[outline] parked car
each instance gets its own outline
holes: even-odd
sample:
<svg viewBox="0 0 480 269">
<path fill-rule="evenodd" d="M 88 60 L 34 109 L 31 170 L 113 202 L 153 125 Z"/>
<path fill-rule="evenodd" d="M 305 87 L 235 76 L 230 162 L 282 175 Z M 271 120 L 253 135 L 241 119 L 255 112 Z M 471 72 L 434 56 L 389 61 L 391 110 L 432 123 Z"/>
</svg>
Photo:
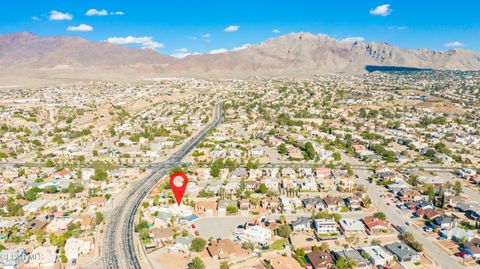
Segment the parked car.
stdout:
<svg viewBox="0 0 480 269">
<path fill-rule="evenodd" d="M 194 230 L 196 227 L 196 225 L 195 224 L 191 224 L 191 226 Z"/>
<path fill-rule="evenodd" d="M 424 226 L 424 231 L 427 232 L 432 232 L 433 230 L 431 227 L 427 226 L 425 228 Z"/>
<path fill-rule="evenodd" d="M 463 258 L 466 258 L 467 254 L 466 252 L 458 252 L 454 254 L 456 255 L 455 256 Z"/>
<path fill-rule="evenodd" d="M 195 235 L 197 236 L 201 236 L 200 235 L 199 231 L 195 231 Z"/>
</svg>

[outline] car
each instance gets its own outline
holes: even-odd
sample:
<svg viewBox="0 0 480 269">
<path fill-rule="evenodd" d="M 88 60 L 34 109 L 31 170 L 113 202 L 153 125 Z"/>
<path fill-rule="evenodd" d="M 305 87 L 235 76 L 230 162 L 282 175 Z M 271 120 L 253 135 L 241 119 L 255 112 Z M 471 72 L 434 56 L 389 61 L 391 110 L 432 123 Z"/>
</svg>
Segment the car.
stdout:
<svg viewBox="0 0 480 269">
<path fill-rule="evenodd" d="M 430 227 L 426 226 L 425 228 L 424 226 L 424 231 L 427 232 L 431 232 L 434 230 Z"/>
<path fill-rule="evenodd" d="M 468 255 L 467 254 L 466 252 L 458 252 L 454 254 L 454 255 L 458 257 L 464 258 Z"/>
<path fill-rule="evenodd" d="M 194 230 L 196 227 L 196 225 L 195 224 L 191 224 L 191 226 Z"/>
<path fill-rule="evenodd" d="M 406 221 L 408 222 L 405 222 L 405 225 L 410 226 L 410 222 Z"/>
<path fill-rule="evenodd" d="M 391 204 L 388 202 L 385 204 L 389 206 Z"/>
<path fill-rule="evenodd" d="M 201 236 L 200 235 L 199 231 L 195 231 L 195 235 L 197 236 Z"/>
</svg>

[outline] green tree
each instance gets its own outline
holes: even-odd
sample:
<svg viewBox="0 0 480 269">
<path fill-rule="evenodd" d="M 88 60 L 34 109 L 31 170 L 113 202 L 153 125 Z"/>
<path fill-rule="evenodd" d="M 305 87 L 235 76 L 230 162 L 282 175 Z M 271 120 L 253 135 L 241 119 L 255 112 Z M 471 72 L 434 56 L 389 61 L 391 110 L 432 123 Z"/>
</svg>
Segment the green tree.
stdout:
<svg viewBox="0 0 480 269">
<path fill-rule="evenodd" d="M 282 237 L 287 238 L 291 235 L 292 231 L 291 226 L 287 224 L 283 224 L 278 227 L 276 231 L 277 231 L 277 235 Z"/>
<path fill-rule="evenodd" d="M 236 214 L 238 212 L 238 208 L 237 207 L 233 205 L 229 205 L 228 207 L 227 205 L 226 211 L 230 214 Z"/>
<path fill-rule="evenodd" d="M 265 194 L 269 191 L 268 190 L 267 186 L 263 183 L 262 182 L 259 186 L 259 189 L 260 193 Z"/>
<path fill-rule="evenodd" d="M 102 212 L 98 212 L 98 210 L 95 215 L 95 221 L 96 225 L 98 225 L 102 223 L 104 219 L 103 213 Z"/>
<path fill-rule="evenodd" d="M 456 197 L 457 196 L 460 196 L 463 191 L 462 185 L 461 185 L 460 181 L 456 181 L 454 184 L 453 188 L 455 192 Z"/>
<path fill-rule="evenodd" d="M 221 263 L 219 268 L 222 269 L 230 269 L 229 265 L 227 261 L 225 261 Z"/>
<path fill-rule="evenodd" d="M 200 252 L 205 248 L 206 244 L 206 240 L 205 240 L 202 238 L 197 237 L 192 240 L 190 250 L 194 252 Z"/>
<path fill-rule="evenodd" d="M 383 220 L 386 220 L 386 216 L 385 213 L 381 212 L 377 212 L 373 214 L 373 217 Z"/>
<path fill-rule="evenodd" d="M 280 144 L 278 148 L 278 152 L 283 155 L 286 155 L 288 152 L 288 150 L 285 143 L 281 143 L 283 144 Z"/>
<path fill-rule="evenodd" d="M 187 268 L 190 269 L 205 269 L 205 265 L 203 261 L 198 257 L 194 257 L 190 263 L 189 262 Z"/>
<path fill-rule="evenodd" d="M 311 142 L 307 142 L 304 147 L 305 147 L 305 152 L 306 158 L 307 160 L 311 160 L 315 159 L 316 155 L 315 149 L 314 148 Z"/>
</svg>

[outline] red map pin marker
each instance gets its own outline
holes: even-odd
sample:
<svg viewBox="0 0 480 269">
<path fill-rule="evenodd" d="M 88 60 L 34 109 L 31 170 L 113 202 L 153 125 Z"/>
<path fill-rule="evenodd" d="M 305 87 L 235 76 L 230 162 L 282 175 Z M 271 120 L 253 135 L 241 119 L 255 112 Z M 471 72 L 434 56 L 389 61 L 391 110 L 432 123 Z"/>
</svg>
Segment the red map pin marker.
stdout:
<svg viewBox="0 0 480 269">
<path fill-rule="evenodd" d="M 178 205 L 180 206 L 186 188 L 188 183 L 188 179 L 186 175 L 184 173 L 180 172 L 174 172 L 170 177 L 170 185 L 173 192 Z"/>
</svg>

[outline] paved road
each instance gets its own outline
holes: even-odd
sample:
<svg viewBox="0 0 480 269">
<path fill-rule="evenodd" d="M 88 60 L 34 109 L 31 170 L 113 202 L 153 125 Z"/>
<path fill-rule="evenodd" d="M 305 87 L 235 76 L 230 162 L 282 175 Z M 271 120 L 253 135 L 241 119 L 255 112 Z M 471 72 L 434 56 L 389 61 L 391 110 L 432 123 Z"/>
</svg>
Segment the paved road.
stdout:
<svg viewBox="0 0 480 269">
<path fill-rule="evenodd" d="M 134 182 L 128 187 L 127 195 L 124 196 L 123 201 L 117 202 L 118 206 L 113 211 L 108 220 L 106 232 L 103 247 L 102 260 L 103 266 L 97 266 L 97 268 L 142 268 L 142 265 L 136 252 L 133 235 L 133 230 L 135 218 L 135 214 L 142 200 L 156 183 L 161 178 L 172 168 L 179 165 L 181 160 L 207 135 L 209 131 L 220 123 L 223 109 L 223 105 L 220 101 L 215 108 L 215 116 L 212 122 L 211 122 L 187 142 L 165 162 L 156 164 L 149 175 L 142 179 Z"/>
<path fill-rule="evenodd" d="M 385 198 L 379 197 L 384 190 L 381 186 L 371 183 L 366 180 L 370 174 L 370 172 L 363 170 L 354 170 L 359 177 L 360 183 L 367 186 L 367 192 L 371 199 L 373 204 L 381 211 L 382 211 L 386 214 L 387 218 L 392 224 L 405 226 L 404 223 L 410 220 L 402 214 L 400 212 L 393 204 L 387 205 L 387 202 Z M 422 230 L 411 225 L 407 226 L 407 230 L 413 234 L 416 239 L 422 243 L 427 254 L 444 269 L 478 268 L 480 267 L 466 267 L 457 262 L 454 257 L 450 256 L 434 242 L 435 238 L 431 238 L 425 235 Z"/>
</svg>

